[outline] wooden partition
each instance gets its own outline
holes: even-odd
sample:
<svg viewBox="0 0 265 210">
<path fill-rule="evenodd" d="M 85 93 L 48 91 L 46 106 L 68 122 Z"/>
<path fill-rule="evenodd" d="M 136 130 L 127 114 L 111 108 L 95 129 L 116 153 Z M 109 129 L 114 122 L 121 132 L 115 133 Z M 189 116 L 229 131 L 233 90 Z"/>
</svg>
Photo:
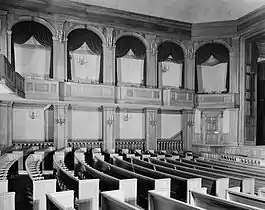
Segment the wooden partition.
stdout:
<svg viewBox="0 0 265 210">
<path fill-rule="evenodd" d="M 116 190 L 112 191 L 106 191 L 101 193 L 101 210 L 118 210 L 116 209 L 123 210 L 142 210 L 142 208 L 131 205 L 125 202 L 124 196 L 124 192 L 121 190 Z"/>
<path fill-rule="evenodd" d="M 68 190 L 70 191 L 65 191 L 53 193 L 48 193 L 46 194 L 47 210 L 74 210 L 74 191 L 72 190 Z"/>
<path fill-rule="evenodd" d="M 0 209 L 3 210 L 15 210 L 15 192 L 3 192 L 1 193 L 0 191 Z M 0 188 L 1 190 L 1 185 Z"/>
<path fill-rule="evenodd" d="M 161 209 L 168 210 L 201 210 L 204 208 L 195 207 L 187 203 L 179 201 L 180 200 L 173 199 L 166 195 L 165 193 L 166 192 L 153 190 L 154 191 L 149 191 L 148 202 L 149 209 L 147 210 L 163 210 Z"/>
<path fill-rule="evenodd" d="M 99 206 L 99 179 L 88 179 L 80 180 L 77 176 L 76 177 L 72 171 L 68 170 L 66 166 L 65 166 L 61 155 L 55 154 L 54 157 L 54 171 L 55 175 L 60 183 L 64 185 L 67 189 L 74 190 L 75 194 L 74 194 L 76 199 L 77 197 L 78 209 L 81 210 L 85 210 L 89 209 L 98 210 Z"/>
<path fill-rule="evenodd" d="M 40 169 L 42 158 L 42 156 L 38 156 L 34 154 L 32 154 L 27 157 L 25 165 L 26 166 L 26 170 L 32 182 L 33 205 L 33 208 L 37 210 L 46 210 L 46 199 L 45 197 L 46 193 L 51 193 L 56 192 L 56 179 L 50 179 L 44 180 L 44 177 Z"/>
</svg>

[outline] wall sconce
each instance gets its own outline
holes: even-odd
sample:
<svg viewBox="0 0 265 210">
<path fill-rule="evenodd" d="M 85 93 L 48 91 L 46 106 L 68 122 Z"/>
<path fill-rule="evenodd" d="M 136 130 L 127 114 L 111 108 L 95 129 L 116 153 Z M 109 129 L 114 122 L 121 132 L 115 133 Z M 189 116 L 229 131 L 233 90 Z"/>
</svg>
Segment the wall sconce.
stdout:
<svg viewBox="0 0 265 210">
<path fill-rule="evenodd" d="M 35 111 L 29 111 L 29 115 L 28 115 L 30 119 L 35 120 L 33 119 L 38 119 L 40 117 L 40 113 Z"/>
<path fill-rule="evenodd" d="M 56 121 L 56 123 L 60 125 L 61 127 L 64 123 L 65 125 L 65 122 L 66 120 L 62 118 L 57 118 Z"/>
<path fill-rule="evenodd" d="M 164 73 L 168 71 L 169 71 L 169 65 L 168 65 L 164 63 L 162 63 L 161 68 L 162 73 Z"/>
<path fill-rule="evenodd" d="M 123 120 L 126 121 L 130 121 L 128 120 L 132 118 L 132 115 L 128 113 L 128 109 L 125 109 L 124 111 Z"/>
<path fill-rule="evenodd" d="M 192 119 L 187 121 L 187 126 L 190 127 L 194 126 L 195 123 L 194 120 L 195 122 L 194 117 L 192 117 Z"/>
<path fill-rule="evenodd" d="M 156 115 L 153 115 L 153 114 L 149 116 L 149 125 L 154 126 L 158 125 L 157 124 L 157 122 Z"/>
<path fill-rule="evenodd" d="M 114 121 L 114 115 L 112 114 L 110 114 L 109 119 L 106 120 L 106 122 L 108 125 L 112 125 Z"/>
<path fill-rule="evenodd" d="M 77 62 L 81 65 L 83 65 L 89 62 L 87 60 L 85 57 L 86 56 L 78 56 L 77 58 Z"/>
</svg>

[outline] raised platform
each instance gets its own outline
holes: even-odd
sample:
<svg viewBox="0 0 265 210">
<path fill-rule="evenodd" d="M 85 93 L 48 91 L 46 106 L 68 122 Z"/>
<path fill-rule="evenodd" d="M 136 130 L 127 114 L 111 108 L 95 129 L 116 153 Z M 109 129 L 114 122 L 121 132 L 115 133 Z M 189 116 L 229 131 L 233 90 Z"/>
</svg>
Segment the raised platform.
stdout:
<svg viewBox="0 0 265 210">
<path fill-rule="evenodd" d="M 193 145 L 192 148 L 193 153 L 200 155 L 201 153 L 205 152 L 219 154 L 227 154 L 245 156 L 249 157 L 265 159 L 265 146 L 230 146 L 210 145 Z"/>
</svg>

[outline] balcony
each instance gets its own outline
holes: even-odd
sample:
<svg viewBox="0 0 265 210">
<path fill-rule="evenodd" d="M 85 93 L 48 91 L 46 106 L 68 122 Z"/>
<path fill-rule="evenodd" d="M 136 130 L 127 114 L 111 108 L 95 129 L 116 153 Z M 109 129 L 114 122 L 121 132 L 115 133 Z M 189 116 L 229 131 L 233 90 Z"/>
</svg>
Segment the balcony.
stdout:
<svg viewBox="0 0 265 210">
<path fill-rule="evenodd" d="M 196 104 L 197 108 L 234 108 L 239 106 L 239 94 L 233 93 L 229 94 L 198 94 L 196 97 Z"/>
<path fill-rule="evenodd" d="M 149 88 L 135 87 L 127 86 L 129 87 L 123 86 L 118 86 L 120 87 L 116 87 L 116 97 L 117 103 L 128 104 L 135 104 L 154 105 L 161 105 L 162 103 L 162 97 L 161 90 L 159 89 Z"/>
<path fill-rule="evenodd" d="M 193 91 L 181 89 L 164 89 L 163 92 L 163 105 L 169 107 L 173 108 L 190 109 L 194 108 L 194 95 Z"/>
<path fill-rule="evenodd" d="M 79 101 L 100 102 L 105 102 L 114 103 L 114 86 L 105 85 L 101 84 L 86 84 L 70 82 L 64 82 L 60 83 L 60 100 L 66 100 L 73 101 L 77 100 Z"/>
<path fill-rule="evenodd" d="M 16 93 L 18 96 L 23 97 L 24 97 L 24 79 L 19 73 L 15 72 L 14 68 L 13 67 L 9 62 L 7 58 L 3 55 L 0 55 L 0 93 L 5 94 L 12 93 Z"/>
<path fill-rule="evenodd" d="M 49 80 L 34 78 L 26 78 L 25 81 L 25 98 L 36 99 L 60 100 L 59 99 L 59 82 L 57 81 Z"/>
</svg>

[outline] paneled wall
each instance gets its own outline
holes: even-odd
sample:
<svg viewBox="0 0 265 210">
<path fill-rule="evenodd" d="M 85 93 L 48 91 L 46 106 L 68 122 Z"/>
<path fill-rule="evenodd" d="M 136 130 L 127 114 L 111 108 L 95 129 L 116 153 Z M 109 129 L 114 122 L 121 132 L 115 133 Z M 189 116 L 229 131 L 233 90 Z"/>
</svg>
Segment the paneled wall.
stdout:
<svg viewBox="0 0 265 210">
<path fill-rule="evenodd" d="M 44 141 L 45 136 L 44 134 L 45 130 L 44 115 L 44 106 L 36 105 L 32 104 L 32 106 L 29 106 L 21 104 L 18 106 L 15 105 L 14 109 L 13 107 L 13 141 L 14 143 L 19 142 L 35 142 Z"/>
<path fill-rule="evenodd" d="M 98 108 L 77 108 L 73 107 L 68 110 L 68 139 L 74 141 L 99 140 L 102 140 L 102 111 Z"/>
<path fill-rule="evenodd" d="M 169 139 L 174 138 L 175 135 L 179 133 L 182 129 L 182 115 L 179 113 L 166 112 L 162 112 L 161 117 L 161 132 L 160 139 Z"/>
</svg>

